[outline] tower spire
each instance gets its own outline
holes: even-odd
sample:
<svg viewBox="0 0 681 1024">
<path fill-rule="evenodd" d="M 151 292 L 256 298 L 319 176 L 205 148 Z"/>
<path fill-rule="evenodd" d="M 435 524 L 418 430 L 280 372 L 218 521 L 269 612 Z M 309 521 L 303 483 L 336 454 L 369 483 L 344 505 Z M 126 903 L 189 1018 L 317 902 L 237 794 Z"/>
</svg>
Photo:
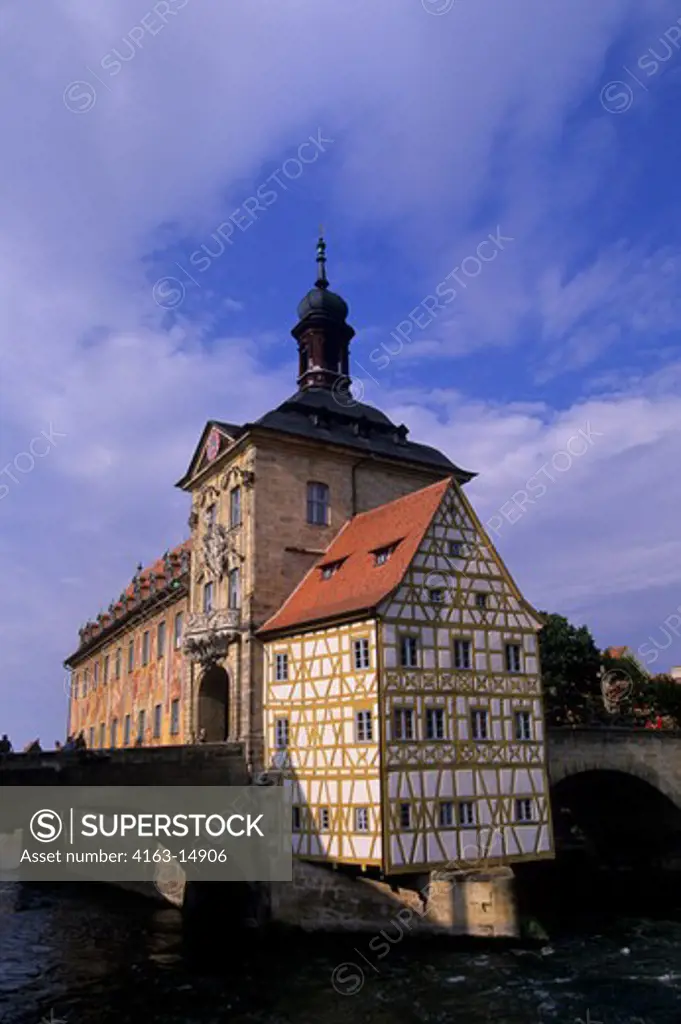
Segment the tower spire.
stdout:
<svg viewBox="0 0 681 1024">
<path fill-rule="evenodd" d="M 326 272 L 326 245 L 323 234 L 323 226 L 320 225 L 320 234 L 317 245 L 316 254 L 318 276 L 315 285 L 318 289 L 326 290 L 329 284 Z"/>
</svg>

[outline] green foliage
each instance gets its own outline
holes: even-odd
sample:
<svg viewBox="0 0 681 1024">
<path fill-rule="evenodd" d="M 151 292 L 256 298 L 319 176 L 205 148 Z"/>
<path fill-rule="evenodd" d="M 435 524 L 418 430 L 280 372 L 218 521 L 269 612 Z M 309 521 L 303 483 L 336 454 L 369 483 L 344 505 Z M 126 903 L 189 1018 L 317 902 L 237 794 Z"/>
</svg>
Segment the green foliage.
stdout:
<svg viewBox="0 0 681 1024">
<path fill-rule="evenodd" d="M 587 626 L 574 627 L 563 616 L 541 612 L 544 625 L 539 634 L 539 647 L 547 720 L 550 725 L 561 725 L 582 723 L 603 715 L 600 687 L 601 655 Z"/>
</svg>

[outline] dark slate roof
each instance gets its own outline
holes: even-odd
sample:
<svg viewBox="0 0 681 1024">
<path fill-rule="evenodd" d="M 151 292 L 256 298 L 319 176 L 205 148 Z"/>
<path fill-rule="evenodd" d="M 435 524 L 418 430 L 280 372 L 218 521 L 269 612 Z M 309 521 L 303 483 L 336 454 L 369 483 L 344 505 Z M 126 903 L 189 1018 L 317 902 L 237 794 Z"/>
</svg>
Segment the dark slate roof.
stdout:
<svg viewBox="0 0 681 1024">
<path fill-rule="evenodd" d="M 462 483 L 468 482 L 476 475 L 457 466 L 435 448 L 409 441 L 407 427 L 394 425 L 387 416 L 373 407 L 348 398 L 345 392 L 336 393 L 325 389 L 313 388 L 295 393 L 277 408 L 267 413 L 253 424 L 246 424 L 243 430 L 251 426 L 353 448 L 370 455 L 374 454 L 428 466 L 454 476 Z"/>
</svg>

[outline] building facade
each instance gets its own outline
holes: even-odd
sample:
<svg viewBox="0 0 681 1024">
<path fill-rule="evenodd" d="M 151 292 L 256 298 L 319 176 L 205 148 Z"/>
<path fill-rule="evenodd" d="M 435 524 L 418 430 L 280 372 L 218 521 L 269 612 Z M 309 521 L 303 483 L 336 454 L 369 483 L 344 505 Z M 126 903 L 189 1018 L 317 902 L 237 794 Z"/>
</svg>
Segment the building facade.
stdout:
<svg viewBox="0 0 681 1024">
<path fill-rule="evenodd" d="M 524 601 L 455 479 L 445 480 L 352 519 L 276 615 L 260 631 L 266 643 L 267 686 L 266 713 L 268 763 L 286 772 L 294 791 L 294 850 L 307 859 L 346 863 L 392 875 L 428 871 L 483 856 L 488 864 L 552 856 L 552 849 L 537 636 L 540 621 Z"/>
<path fill-rule="evenodd" d="M 79 648 L 66 662 L 73 674 L 69 732 L 84 731 L 89 746 L 235 740 L 243 742 L 252 769 L 286 766 L 296 788 L 295 843 L 300 856 L 374 868 L 386 873 L 421 871 L 485 846 L 490 857 L 506 860 L 551 855 L 535 613 L 523 600 L 466 499 L 462 488 L 474 476 L 434 449 L 411 441 L 407 428 L 352 397 L 348 346 L 353 336 L 344 299 L 329 290 L 324 244 L 319 240 L 317 281 L 298 306 L 298 321 L 292 332 L 299 351 L 297 391 L 277 408 L 248 424 L 209 420 L 179 485 L 190 497 L 190 540 L 147 572 L 141 572 L 115 606 L 81 631 Z M 340 594 L 350 568 L 351 594 L 340 608 L 329 595 Z M 313 596 L 313 612 L 304 611 L 305 594 Z"/>
</svg>

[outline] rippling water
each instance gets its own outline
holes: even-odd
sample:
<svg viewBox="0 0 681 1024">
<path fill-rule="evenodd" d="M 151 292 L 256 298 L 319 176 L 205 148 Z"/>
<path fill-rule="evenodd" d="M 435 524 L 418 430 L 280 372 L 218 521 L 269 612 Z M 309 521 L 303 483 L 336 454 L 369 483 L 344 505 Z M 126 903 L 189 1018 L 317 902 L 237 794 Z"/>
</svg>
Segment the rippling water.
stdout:
<svg viewBox="0 0 681 1024">
<path fill-rule="evenodd" d="M 465 952 L 444 941 L 395 945 L 383 960 L 366 961 L 367 939 L 280 936 L 249 946 L 226 920 L 223 932 L 210 937 L 216 960 L 206 968 L 183 947 L 179 913 L 117 890 L 91 886 L 27 886 L 0 884 L 0 1021 L 4 1024 L 39 1024 L 40 1020 L 81 1024 L 143 1022 L 157 1024 L 207 1024 L 221 1021 L 267 1024 L 401 1024 L 460 1021 L 469 1024 L 521 1024 L 551 1022 L 570 1024 L 681 1024 L 681 920 L 628 919 L 556 935 L 544 951 L 488 947 Z M 355 964 L 340 973 L 344 989 L 359 989 L 352 995 L 335 992 L 331 979 L 338 964 Z"/>
</svg>

